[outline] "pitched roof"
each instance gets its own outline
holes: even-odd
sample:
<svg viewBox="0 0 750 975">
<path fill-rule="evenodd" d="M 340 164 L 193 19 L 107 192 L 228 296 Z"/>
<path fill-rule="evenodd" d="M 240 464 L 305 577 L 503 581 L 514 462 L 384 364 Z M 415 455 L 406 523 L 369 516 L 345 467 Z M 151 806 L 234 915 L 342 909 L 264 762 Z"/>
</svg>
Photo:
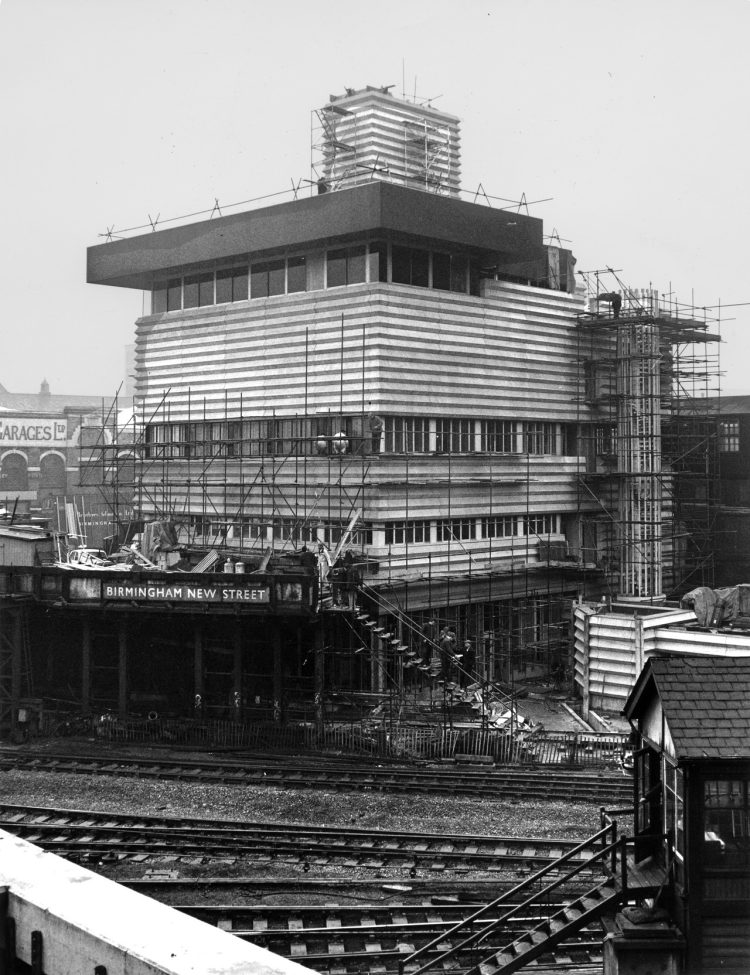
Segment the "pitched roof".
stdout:
<svg viewBox="0 0 750 975">
<path fill-rule="evenodd" d="M 108 406 L 112 397 L 105 398 L 97 395 L 62 394 L 51 394 L 43 395 L 39 393 L 12 393 L 0 387 L 0 413 L 9 414 L 36 414 L 63 413 L 66 409 L 85 413 L 101 411 L 103 400 Z"/>
<path fill-rule="evenodd" d="M 750 758 L 750 658 L 742 657 L 727 658 L 712 656 L 675 656 L 655 657 L 648 662 L 643 677 L 649 669 L 662 705 L 678 758 L 698 759 L 703 758 Z"/>
</svg>

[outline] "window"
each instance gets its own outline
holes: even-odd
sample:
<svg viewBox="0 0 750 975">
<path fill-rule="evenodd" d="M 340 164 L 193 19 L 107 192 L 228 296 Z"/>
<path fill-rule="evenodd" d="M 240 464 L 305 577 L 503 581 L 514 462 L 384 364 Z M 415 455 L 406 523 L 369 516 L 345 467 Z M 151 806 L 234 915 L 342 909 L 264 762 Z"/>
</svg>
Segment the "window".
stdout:
<svg viewBox="0 0 750 975">
<path fill-rule="evenodd" d="M 544 422 L 526 422 L 524 426 L 524 453 L 542 455 L 555 453 L 555 424 Z"/>
<path fill-rule="evenodd" d="M 413 521 L 402 521 L 386 523 L 385 528 L 385 545 L 398 545 L 430 542 L 430 520 L 415 520 Z"/>
<path fill-rule="evenodd" d="M 482 538 L 492 538 L 511 537 L 518 534 L 518 520 L 516 516 L 495 516 L 482 518 L 481 525 Z"/>
<path fill-rule="evenodd" d="M 743 867 L 750 863 L 750 820 L 748 804 L 748 782 L 742 779 L 716 779 L 704 781 L 704 861 L 706 865 L 715 868 L 734 868 Z"/>
<path fill-rule="evenodd" d="M 451 257 L 451 291 L 465 293 L 467 290 L 467 269 L 468 261 L 464 255 L 459 255 Z"/>
<path fill-rule="evenodd" d="M 2 460 L 2 464 L 0 476 L 0 484 L 4 491 L 28 491 L 28 472 L 26 459 L 23 455 L 17 454 L 7 454 Z"/>
<path fill-rule="evenodd" d="M 327 287 L 335 287 L 366 282 L 366 247 L 362 245 L 355 247 L 327 252 Z"/>
<path fill-rule="evenodd" d="M 248 517 L 240 517 L 238 524 L 240 543 L 242 545 L 252 545 L 252 543 L 260 539 L 265 540 L 266 534 L 266 527 L 265 523 L 256 518 Z"/>
<path fill-rule="evenodd" d="M 237 267 L 220 269 L 216 273 L 216 289 L 215 300 L 217 304 L 243 300 L 248 300 L 248 270 L 246 266 Z"/>
<path fill-rule="evenodd" d="M 290 258 L 287 263 L 287 293 L 296 293 L 305 291 L 307 286 L 306 271 L 306 259 L 303 255 L 298 257 Z"/>
<path fill-rule="evenodd" d="M 594 430 L 595 440 L 595 447 L 597 455 L 610 456 L 615 455 L 615 427 L 608 425 L 597 425 Z"/>
<path fill-rule="evenodd" d="M 454 255 L 437 252 L 432 253 L 432 285 L 433 289 L 461 292 L 466 292 L 466 269 L 467 263 L 464 255 Z"/>
<path fill-rule="evenodd" d="M 172 456 L 172 452 L 171 441 L 174 439 L 177 425 L 163 424 L 148 424 L 145 430 L 145 456 L 151 458 L 163 458 Z"/>
<path fill-rule="evenodd" d="M 167 311 L 167 281 L 155 282 L 152 291 L 152 314 L 160 314 Z"/>
<path fill-rule="evenodd" d="M 370 274 L 369 279 L 372 283 L 376 281 L 383 282 L 388 282 L 388 245 L 384 242 L 377 242 L 369 244 L 369 256 Z"/>
<path fill-rule="evenodd" d="M 214 279 L 213 273 L 207 273 L 203 274 L 184 277 L 183 290 L 183 308 L 189 308 L 210 305 L 214 303 L 213 283 Z"/>
<path fill-rule="evenodd" d="M 436 426 L 436 451 L 441 452 L 470 452 L 473 447 L 473 423 L 469 420 L 447 419 L 438 419 Z"/>
<path fill-rule="evenodd" d="M 274 518 L 272 525 L 272 538 L 294 543 L 301 540 L 308 541 L 312 540 L 313 536 L 309 526 L 302 519 L 296 518 Z"/>
<path fill-rule="evenodd" d="M 373 537 L 372 527 L 367 524 L 357 526 L 353 531 L 351 537 L 351 544 L 361 548 L 367 545 L 372 545 Z"/>
<path fill-rule="evenodd" d="M 181 278 L 173 278 L 168 281 L 167 286 L 167 311 L 180 310 L 182 307 L 182 282 Z"/>
<path fill-rule="evenodd" d="M 740 439 L 739 420 L 729 420 L 727 421 L 721 421 L 719 425 L 719 450 L 722 452 L 739 452 L 740 448 Z"/>
<path fill-rule="evenodd" d="M 437 253 L 433 253 L 432 258 L 432 284 L 433 288 L 441 290 L 451 290 L 451 259 L 449 254 Z"/>
<path fill-rule="evenodd" d="M 240 447 L 241 457 L 258 456 L 267 452 L 267 420 L 243 420 L 241 424 L 242 431 Z"/>
<path fill-rule="evenodd" d="M 385 452 L 407 453 L 424 453 L 429 451 L 429 422 L 426 418 L 418 417 L 385 417 Z"/>
<path fill-rule="evenodd" d="M 230 457 L 239 456 L 241 450 L 242 424 L 238 421 L 229 421 L 227 425 L 227 435 L 226 454 Z"/>
<path fill-rule="evenodd" d="M 523 534 L 530 536 L 544 536 L 550 534 L 560 534 L 560 516 L 553 514 L 540 514 L 536 515 L 528 515 L 523 517 Z"/>
<path fill-rule="evenodd" d="M 429 273 L 430 253 L 424 250 L 393 245 L 392 250 L 392 283 L 401 283 L 424 287 L 429 287 Z"/>
<path fill-rule="evenodd" d="M 207 518 L 200 516 L 191 516 L 190 521 L 191 526 L 193 529 L 194 535 L 199 536 L 206 536 L 210 535 L 210 524 Z"/>
<path fill-rule="evenodd" d="M 684 884 L 685 877 L 684 866 L 685 843 L 684 820 L 684 776 L 682 770 L 673 766 L 663 757 L 663 768 L 664 798 L 665 832 L 670 833 L 672 837 L 676 872 L 676 879 L 679 884 Z"/>
<path fill-rule="evenodd" d="M 251 265 L 250 274 L 250 292 L 251 298 L 259 298 L 277 295 L 285 293 L 285 262 L 283 258 L 277 260 Z"/>
<path fill-rule="evenodd" d="M 176 425 L 176 449 L 178 457 L 190 458 L 199 456 L 198 446 L 199 438 L 198 424 L 192 423 L 182 423 Z"/>
<path fill-rule="evenodd" d="M 466 540 L 474 538 L 475 530 L 475 520 L 468 518 L 461 518 L 459 519 L 443 519 L 438 521 L 437 526 L 438 541 L 443 541 Z"/>
<path fill-rule="evenodd" d="M 504 453 L 511 453 L 516 451 L 516 425 L 513 421 L 499 420 L 483 420 L 482 425 L 482 450 L 487 452 Z"/>
</svg>

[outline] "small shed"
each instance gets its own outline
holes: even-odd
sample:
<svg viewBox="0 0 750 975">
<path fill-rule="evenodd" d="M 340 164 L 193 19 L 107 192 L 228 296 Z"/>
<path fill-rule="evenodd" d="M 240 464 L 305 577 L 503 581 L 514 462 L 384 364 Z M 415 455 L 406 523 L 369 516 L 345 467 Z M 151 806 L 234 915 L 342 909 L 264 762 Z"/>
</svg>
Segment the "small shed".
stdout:
<svg viewBox="0 0 750 975">
<path fill-rule="evenodd" d="M 55 548 L 53 532 L 37 526 L 25 524 L 6 524 L 0 523 L 0 565 L 7 566 L 32 566 L 52 562 L 55 557 Z"/>
<path fill-rule="evenodd" d="M 685 937 L 687 948 L 686 972 L 750 971 L 750 658 L 675 656 L 654 656 L 647 662 L 627 700 L 624 712 L 639 736 L 634 773 L 636 860 L 653 856 L 670 870 L 669 911 Z"/>
</svg>

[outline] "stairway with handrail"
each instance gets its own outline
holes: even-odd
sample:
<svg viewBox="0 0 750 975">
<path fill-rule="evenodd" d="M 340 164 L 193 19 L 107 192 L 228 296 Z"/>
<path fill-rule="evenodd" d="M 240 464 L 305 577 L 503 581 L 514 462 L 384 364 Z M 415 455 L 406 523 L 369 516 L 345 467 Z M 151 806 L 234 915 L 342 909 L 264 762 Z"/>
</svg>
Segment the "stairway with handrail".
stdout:
<svg viewBox="0 0 750 975">
<path fill-rule="evenodd" d="M 557 860 L 547 865 L 435 939 L 399 962 L 399 975 L 419 975 L 438 966 L 444 971 L 447 963 L 461 954 L 471 953 L 475 960 L 468 969 L 461 965 L 466 975 L 509 975 L 543 955 L 550 953 L 560 944 L 606 914 L 613 914 L 628 897 L 627 866 L 628 838 L 617 835 L 617 821 L 605 817 L 603 812 L 601 829 Z M 502 932 L 532 908 L 537 910 L 550 900 L 550 895 L 582 874 L 592 874 L 590 885 L 586 891 L 514 939 L 485 957 L 481 957 L 483 944 L 491 937 L 494 943 L 502 939 Z M 484 917 L 499 910 L 502 915 L 484 925 L 478 924 Z M 470 933 L 456 944 L 453 938 L 464 930 Z M 440 951 L 440 944 L 451 941 L 451 949 Z M 514 905 L 503 914 L 501 909 L 508 904 Z"/>
</svg>

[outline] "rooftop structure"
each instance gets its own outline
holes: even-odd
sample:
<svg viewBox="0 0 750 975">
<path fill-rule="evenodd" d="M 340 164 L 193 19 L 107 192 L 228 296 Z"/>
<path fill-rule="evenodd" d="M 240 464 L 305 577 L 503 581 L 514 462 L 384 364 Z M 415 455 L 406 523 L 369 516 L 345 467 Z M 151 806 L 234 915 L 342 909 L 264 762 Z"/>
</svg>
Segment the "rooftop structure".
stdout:
<svg viewBox="0 0 750 975">
<path fill-rule="evenodd" d="M 457 197 L 460 189 L 460 120 L 431 106 L 393 97 L 389 88 L 368 87 L 360 90 L 347 89 L 344 95 L 332 95 L 324 107 L 312 113 L 313 177 L 321 192 L 343 188 L 373 180 L 382 180 L 425 191 Z"/>
</svg>

